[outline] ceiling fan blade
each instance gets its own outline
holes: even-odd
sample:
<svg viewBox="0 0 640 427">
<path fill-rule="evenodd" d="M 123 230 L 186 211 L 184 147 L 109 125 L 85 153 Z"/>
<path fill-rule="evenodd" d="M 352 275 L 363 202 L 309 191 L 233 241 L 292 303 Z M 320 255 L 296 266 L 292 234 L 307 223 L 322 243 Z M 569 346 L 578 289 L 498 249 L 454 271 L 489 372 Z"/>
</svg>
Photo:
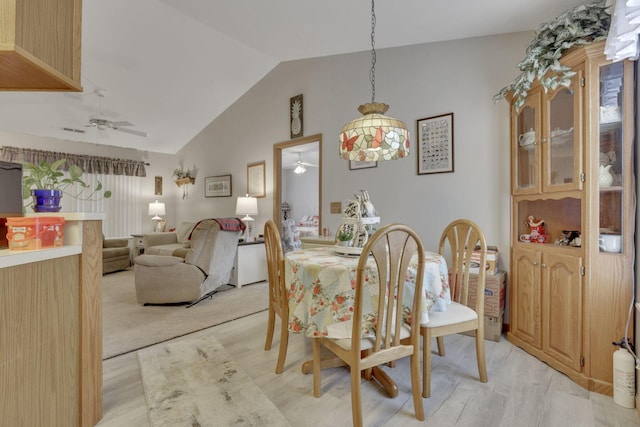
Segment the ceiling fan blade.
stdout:
<svg viewBox="0 0 640 427">
<path fill-rule="evenodd" d="M 319 165 L 309 163 L 305 162 L 299 162 L 299 164 L 301 164 L 305 166 L 312 167 L 319 167 Z"/>
<path fill-rule="evenodd" d="M 133 124 L 127 121 L 114 121 L 116 122 L 111 122 L 111 126 L 112 128 L 116 128 L 124 126 L 134 126 Z"/>
<path fill-rule="evenodd" d="M 148 137 L 149 135 L 148 133 L 131 129 L 115 127 L 115 126 L 111 128 L 113 129 L 122 132 L 132 134 L 138 136 L 144 137 Z"/>
</svg>

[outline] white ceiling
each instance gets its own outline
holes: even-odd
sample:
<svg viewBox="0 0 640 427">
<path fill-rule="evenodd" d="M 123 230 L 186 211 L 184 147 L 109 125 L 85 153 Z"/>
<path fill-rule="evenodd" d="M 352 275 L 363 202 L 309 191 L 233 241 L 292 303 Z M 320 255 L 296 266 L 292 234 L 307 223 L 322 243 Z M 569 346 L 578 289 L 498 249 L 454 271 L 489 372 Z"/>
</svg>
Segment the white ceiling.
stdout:
<svg viewBox="0 0 640 427">
<path fill-rule="evenodd" d="M 366 0 L 118 0 L 83 0 L 82 75 L 83 93 L 0 92 L 0 130 L 82 141 L 174 154 L 281 61 L 370 50 L 370 2 Z M 589 3 L 583 0 L 451 0 L 435 2 L 428 0 L 378 0 L 375 6 L 377 21 L 375 41 L 376 49 L 528 30 L 532 30 L 578 4 Z M 132 129 L 148 132 L 150 137 L 144 138 L 110 130 L 107 138 L 98 136 L 95 128 L 85 128 L 89 115 L 99 113 L 99 99 L 94 93 L 95 88 L 105 89 L 104 114 L 113 120 L 126 120 L 136 125 Z M 63 127 L 85 130 L 85 134 L 62 131 Z"/>
</svg>

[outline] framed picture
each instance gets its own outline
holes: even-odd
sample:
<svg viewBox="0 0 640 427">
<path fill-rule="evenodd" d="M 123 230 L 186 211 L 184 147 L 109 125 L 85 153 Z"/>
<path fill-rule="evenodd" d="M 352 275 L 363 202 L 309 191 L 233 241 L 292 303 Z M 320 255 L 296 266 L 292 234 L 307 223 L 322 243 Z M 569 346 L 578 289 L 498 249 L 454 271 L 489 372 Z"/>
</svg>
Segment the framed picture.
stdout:
<svg viewBox="0 0 640 427">
<path fill-rule="evenodd" d="M 418 175 L 424 174 L 454 172 L 454 117 L 453 113 L 450 113 L 417 120 L 417 171 Z"/>
<path fill-rule="evenodd" d="M 205 197 L 230 197 L 232 194 L 232 179 L 231 175 L 223 175 L 219 176 L 205 177 Z"/>
<path fill-rule="evenodd" d="M 163 177 L 161 176 L 156 176 L 155 179 L 155 195 L 162 195 L 162 189 Z"/>
<path fill-rule="evenodd" d="M 291 139 L 297 138 L 303 136 L 303 94 L 298 95 L 290 98 L 289 112 L 290 126 L 290 135 Z"/>
<path fill-rule="evenodd" d="M 353 170 L 371 168 L 377 167 L 378 162 L 364 161 L 358 161 L 350 160 L 349 163 L 349 170 Z"/>
<path fill-rule="evenodd" d="M 247 194 L 252 197 L 261 198 L 266 197 L 265 178 L 265 161 L 262 161 L 253 163 L 247 165 Z"/>
</svg>

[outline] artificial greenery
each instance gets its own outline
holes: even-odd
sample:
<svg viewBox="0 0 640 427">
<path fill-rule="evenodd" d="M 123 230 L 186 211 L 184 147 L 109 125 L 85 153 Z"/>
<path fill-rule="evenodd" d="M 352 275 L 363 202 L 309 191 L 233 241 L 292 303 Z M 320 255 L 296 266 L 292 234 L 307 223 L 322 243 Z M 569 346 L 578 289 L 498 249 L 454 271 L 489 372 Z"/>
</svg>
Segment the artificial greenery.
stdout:
<svg viewBox="0 0 640 427">
<path fill-rule="evenodd" d="M 338 233 L 336 238 L 340 241 L 347 241 L 352 240 L 353 236 L 353 235 L 352 231 L 347 228 L 342 228 Z"/>
<path fill-rule="evenodd" d="M 68 177 L 60 168 L 66 161 L 66 159 L 61 159 L 51 163 L 42 160 L 39 164 L 34 164 L 26 162 L 22 165 L 24 174 L 22 187 L 23 199 L 27 199 L 32 196 L 31 189 L 59 190 L 68 195 L 81 200 L 93 200 L 100 197 L 110 198 L 112 194 L 109 190 L 103 190 L 102 183 L 98 181 L 97 187 L 87 195 L 83 193 L 91 186 L 82 180 L 83 170 L 78 165 L 73 165 L 69 168 Z M 70 193 L 66 191 L 68 187 L 77 185 L 81 187 L 80 191 L 76 193 Z M 33 203 L 32 201 L 24 207 L 27 207 Z"/>
<path fill-rule="evenodd" d="M 560 64 L 560 59 L 563 53 L 576 46 L 584 45 L 601 40 L 606 38 L 610 26 L 611 18 L 606 9 L 605 0 L 598 0 L 591 4 L 579 6 L 558 16 L 555 20 L 541 25 L 535 32 L 535 37 L 527 47 L 527 57 L 516 66 L 522 72 L 511 84 L 503 88 L 499 93 L 494 96 L 495 101 L 505 98 L 508 93 L 513 93 L 513 106 L 517 112 L 524 104 L 527 94 L 536 78 L 545 90 L 554 90 L 560 86 L 568 87 L 575 73 L 570 68 Z"/>
</svg>

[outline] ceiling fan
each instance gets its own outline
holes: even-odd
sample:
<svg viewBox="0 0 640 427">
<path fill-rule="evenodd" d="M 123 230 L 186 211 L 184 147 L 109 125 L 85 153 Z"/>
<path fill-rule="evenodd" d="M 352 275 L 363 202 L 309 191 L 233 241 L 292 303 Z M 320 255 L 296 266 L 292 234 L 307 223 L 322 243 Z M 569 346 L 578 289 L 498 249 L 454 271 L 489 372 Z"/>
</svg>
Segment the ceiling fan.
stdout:
<svg viewBox="0 0 640 427">
<path fill-rule="evenodd" d="M 300 175 L 306 172 L 306 167 L 318 167 L 318 165 L 302 161 L 301 153 L 298 153 L 298 159 L 295 163 L 295 166 L 294 173 Z"/>
<path fill-rule="evenodd" d="M 99 98 L 100 105 L 99 110 L 99 114 L 90 116 L 89 121 L 86 127 L 96 127 L 101 135 L 106 136 L 106 131 L 110 129 L 143 137 L 148 137 L 149 133 L 127 128 L 129 126 L 134 126 L 133 124 L 127 121 L 115 121 L 111 120 L 103 114 L 102 102 L 106 92 L 106 90 L 104 89 L 99 88 L 94 91 Z"/>
</svg>

